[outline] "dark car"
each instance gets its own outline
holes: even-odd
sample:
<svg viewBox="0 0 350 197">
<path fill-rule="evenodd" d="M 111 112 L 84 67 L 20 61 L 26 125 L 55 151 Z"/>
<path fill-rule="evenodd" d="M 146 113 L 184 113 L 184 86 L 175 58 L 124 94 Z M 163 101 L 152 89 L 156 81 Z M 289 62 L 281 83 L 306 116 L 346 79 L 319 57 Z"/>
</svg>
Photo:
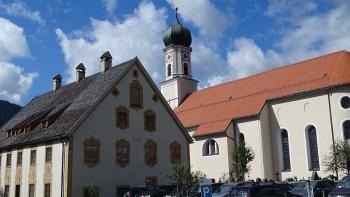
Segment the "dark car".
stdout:
<svg viewBox="0 0 350 197">
<path fill-rule="evenodd" d="M 330 192 L 328 196 L 331 197 L 350 197 L 350 176 L 345 176 L 340 180 L 334 189 Z"/>
<path fill-rule="evenodd" d="M 230 196 L 237 197 L 292 197 L 292 194 L 288 191 L 288 187 L 284 186 L 286 185 L 276 184 L 263 184 L 261 185 L 254 185 L 250 187 L 242 186 L 244 187 L 238 187 L 236 194 Z"/>
<path fill-rule="evenodd" d="M 310 195 L 316 197 L 320 197 L 327 196 L 329 192 L 333 189 L 335 184 L 332 181 L 328 180 L 316 180 L 314 181 L 301 181 L 295 184 L 291 192 L 294 196 L 308 197 L 308 190 L 310 194 Z"/>
<path fill-rule="evenodd" d="M 272 197 L 270 196 L 277 197 L 290 197 L 293 195 L 287 190 L 289 189 L 285 185 L 269 183 L 269 184 L 265 183 L 267 184 L 256 185 L 258 184 L 244 184 L 246 185 L 238 184 L 226 184 L 222 186 L 214 193 L 213 192 L 213 197 Z"/>
</svg>

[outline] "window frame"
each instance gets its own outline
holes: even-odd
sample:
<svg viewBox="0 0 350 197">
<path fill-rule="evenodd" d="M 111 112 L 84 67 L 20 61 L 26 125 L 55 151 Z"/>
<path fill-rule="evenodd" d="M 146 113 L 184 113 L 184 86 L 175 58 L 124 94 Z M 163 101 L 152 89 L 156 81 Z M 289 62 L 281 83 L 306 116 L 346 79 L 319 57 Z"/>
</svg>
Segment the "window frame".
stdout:
<svg viewBox="0 0 350 197">
<path fill-rule="evenodd" d="M 21 151 L 17 151 L 17 161 L 16 162 L 17 166 L 22 166 L 23 160 L 23 152 Z"/>
<path fill-rule="evenodd" d="M 52 184 L 50 183 L 45 183 L 44 186 L 44 192 L 43 196 L 46 197 L 51 197 L 52 195 Z M 48 189 L 49 193 L 47 195 L 47 185 L 48 187 L 49 191 Z"/>
<path fill-rule="evenodd" d="M 219 144 L 213 139 L 211 138 L 207 140 L 203 143 L 202 150 L 202 156 L 210 156 L 217 155 L 221 154 L 220 153 L 219 149 L 220 151 Z M 211 142 L 214 142 L 214 153 L 212 150 L 212 148 L 211 150 L 213 144 L 210 145 Z"/>
<path fill-rule="evenodd" d="M 172 163 L 181 162 L 182 160 L 181 147 L 181 143 L 180 145 L 177 141 L 173 141 L 173 142 L 169 144 L 170 152 L 170 162 Z"/>
<path fill-rule="evenodd" d="M 157 156 L 158 152 L 157 148 L 158 149 L 156 142 L 150 139 L 149 139 L 145 142 L 144 147 L 144 156 L 145 164 L 149 166 L 150 167 L 155 167 L 153 166 L 157 165 L 158 160 Z M 149 152 L 150 150 L 150 154 Z M 153 155 L 150 155 L 151 154 Z"/>
<path fill-rule="evenodd" d="M 345 141 L 350 140 L 350 130 L 349 128 L 349 132 L 346 136 L 345 131 L 345 127 L 344 127 L 346 123 L 350 122 L 350 119 L 347 119 L 343 121 L 341 125 L 343 136 L 343 137 Z M 349 125 L 350 127 L 350 124 Z"/>
<path fill-rule="evenodd" d="M 121 129 L 125 129 L 129 128 L 129 109 L 128 109 L 124 106 L 119 106 L 116 110 L 116 118 L 115 116 L 116 122 L 116 127 Z M 122 112 L 124 115 L 124 112 L 126 117 L 125 120 L 126 121 L 125 125 L 123 124 L 121 116 Z"/>
<path fill-rule="evenodd" d="M 116 149 L 116 162 L 119 166 L 123 168 L 127 166 L 130 162 L 130 144 L 127 140 L 123 139 L 119 139 L 121 140 L 117 140 L 115 145 Z M 127 149 L 126 158 L 127 158 L 126 161 L 120 159 L 118 154 L 123 154 L 125 153 L 120 153 L 118 152 L 119 148 L 125 148 Z"/>
<path fill-rule="evenodd" d="M 309 171 L 320 171 L 320 163 L 319 150 L 318 141 L 319 143 L 317 132 L 317 128 L 313 124 L 309 124 L 309 125 L 305 127 L 305 133 L 307 149 L 308 167 Z M 312 148 L 311 144 L 310 135 L 311 130 L 309 129 L 314 128 L 315 134 L 315 138 L 316 142 L 313 146 Z M 318 154 L 317 155 L 317 160 L 313 160 L 312 154 Z M 314 166 L 314 162 L 317 161 L 316 166 Z M 316 150 L 312 150 L 314 148 L 316 144 Z M 313 151 L 313 153 L 311 152 Z"/>
<path fill-rule="evenodd" d="M 157 124 L 156 117 L 156 113 L 152 110 L 148 110 L 144 112 L 144 130 L 147 131 L 151 131 L 149 132 L 155 131 L 157 127 L 156 124 Z M 152 125 L 146 124 L 148 123 L 147 118 L 149 117 L 153 118 Z"/>
<path fill-rule="evenodd" d="M 31 149 L 30 154 L 30 164 L 31 166 L 36 165 L 37 155 L 36 149 Z M 34 152 L 34 157 L 33 155 Z"/>
<path fill-rule="evenodd" d="M 289 137 L 288 130 L 286 129 L 281 129 L 280 132 L 281 147 L 282 155 L 282 171 L 285 172 L 290 172 L 291 170 L 291 165 L 290 150 Z M 284 138 L 288 139 L 287 140 L 287 142 L 285 145 Z M 283 135 L 286 134 L 286 136 Z M 287 148 L 287 150 L 284 149 Z"/>
<path fill-rule="evenodd" d="M 342 100 L 346 98 L 348 98 L 350 101 L 350 95 L 344 95 L 340 97 L 339 101 L 339 105 L 341 108 L 341 109 L 345 110 L 349 110 L 350 108 L 350 107 L 344 107 L 342 104 Z"/>
<path fill-rule="evenodd" d="M 52 161 L 52 157 L 53 151 L 52 146 L 47 146 L 45 149 L 45 163 L 51 163 Z M 50 150 L 50 154 L 49 155 L 51 156 L 48 157 L 48 150 Z M 50 160 L 47 159 L 50 158 Z"/>
<path fill-rule="evenodd" d="M 9 168 L 11 167 L 12 163 L 12 154 L 11 153 L 7 153 L 6 156 L 6 167 Z"/>
<path fill-rule="evenodd" d="M 84 162 L 88 167 L 92 168 L 99 164 L 100 160 L 100 144 L 101 146 L 100 140 L 93 137 L 91 137 L 89 138 L 84 140 Z M 88 154 L 88 150 L 86 149 L 90 146 L 94 146 L 96 149 L 96 153 L 95 153 L 96 158 L 92 160 Z"/>
<path fill-rule="evenodd" d="M 133 80 L 131 84 L 130 82 L 129 89 L 129 104 L 130 108 L 137 109 L 142 109 L 143 107 L 143 87 L 138 80 Z M 137 90 L 140 91 L 139 94 L 140 97 L 137 99 L 133 97 L 133 91 Z"/>
<path fill-rule="evenodd" d="M 31 197 L 35 197 L 35 184 L 28 184 L 28 196 Z M 32 190 L 33 194 L 32 196 L 31 194 L 31 189 L 34 189 Z"/>
</svg>

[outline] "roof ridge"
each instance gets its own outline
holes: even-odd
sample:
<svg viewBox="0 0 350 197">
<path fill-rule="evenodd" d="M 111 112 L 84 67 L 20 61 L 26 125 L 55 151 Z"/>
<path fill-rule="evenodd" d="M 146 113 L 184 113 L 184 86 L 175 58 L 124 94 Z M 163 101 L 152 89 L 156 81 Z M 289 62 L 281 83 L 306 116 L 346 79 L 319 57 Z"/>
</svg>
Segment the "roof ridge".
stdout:
<svg viewBox="0 0 350 197">
<path fill-rule="evenodd" d="M 268 92 L 279 90 L 285 88 L 294 86 L 302 84 L 311 83 L 319 80 L 323 80 L 323 79 L 328 77 L 327 74 L 327 72 L 320 77 L 316 77 L 316 78 L 291 84 L 274 88 L 265 88 L 258 92 L 255 92 L 237 97 L 226 100 L 209 103 L 204 105 L 200 105 L 195 107 L 182 110 L 178 110 L 177 113 L 180 113 L 188 111 L 202 107 L 204 107 L 221 103 L 229 102 L 245 98 Z"/>
<path fill-rule="evenodd" d="M 349 53 L 347 50 L 341 50 L 339 51 L 338 51 L 323 55 L 307 59 L 303 60 L 293 63 L 277 66 L 277 67 L 264 71 L 248 76 L 242 78 L 236 79 L 212 86 L 205 88 L 202 89 L 196 92 L 193 93 L 195 93 L 207 90 L 213 88 L 214 88 L 236 82 L 252 78 L 265 74 L 269 72 L 273 72 L 278 70 L 282 70 L 302 63 L 307 62 L 313 61 L 327 57 L 338 54 Z"/>
</svg>

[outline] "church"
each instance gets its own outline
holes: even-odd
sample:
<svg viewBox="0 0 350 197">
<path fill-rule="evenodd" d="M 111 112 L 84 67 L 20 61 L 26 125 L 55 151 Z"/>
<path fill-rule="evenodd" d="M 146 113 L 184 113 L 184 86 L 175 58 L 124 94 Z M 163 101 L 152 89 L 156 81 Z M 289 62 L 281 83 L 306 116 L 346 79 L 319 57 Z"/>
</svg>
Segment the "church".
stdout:
<svg viewBox="0 0 350 197">
<path fill-rule="evenodd" d="M 167 177 L 171 172 L 171 165 L 175 162 L 189 163 L 189 154 L 188 145 L 192 140 L 173 111 L 168 105 L 137 57 L 112 67 L 112 55 L 106 51 L 100 58 L 100 72 L 90 76 L 85 77 L 86 67 L 81 63 L 76 68 L 76 81 L 62 86 L 62 76 L 56 75 L 53 79 L 53 90 L 35 97 L 7 123 L 0 130 L 0 196 L 8 197 L 27 196 L 31 197 L 92 196 L 121 196 L 121 193 L 128 191 L 130 186 L 138 186 L 168 184 L 174 182 Z"/>
<path fill-rule="evenodd" d="M 277 68 L 240 79 L 203 89 L 197 90 L 198 81 L 192 78 L 194 71 L 191 64 L 192 40 L 190 30 L 182 25 L 176 15 L 174 23 L 165 31 L 163 39 L 164 44 L 165 74 L 164 80 L 160 85 L 161 92 L 184 126 L 194 141 L 190 146 L 190 161 L 193 171 L 198 170 L 204 172 L 208 178 L 213 178 L 217 181 L 229 175 L 232 170 L 232 153 L 240 142 L 244 141 L 255 153 L 255 158 L 250 164 L 250 172 L 245 175 L 245 179 L 266 178 L 276 180 L 284 180 L 291 177 L 303 178 L 308 179 L 314 170 L 323 178 L 333 173 L 325 171 L 322 161 L 330 152 L 330 147 L 338 140 L 350 140 L 350 53 L 346 51 L 340 51 Z"/>
</svg>

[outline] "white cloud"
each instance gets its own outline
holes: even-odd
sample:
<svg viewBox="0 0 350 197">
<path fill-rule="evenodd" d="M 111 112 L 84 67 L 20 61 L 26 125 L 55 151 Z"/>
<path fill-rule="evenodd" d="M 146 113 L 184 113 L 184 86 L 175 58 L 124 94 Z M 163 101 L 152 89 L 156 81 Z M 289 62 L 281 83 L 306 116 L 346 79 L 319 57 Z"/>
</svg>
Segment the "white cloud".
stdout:
<svg viewBox="0 0 350 197">
<path fill-rule="evenodd" d="M 4 12 L 8 15 L 10 16 L 14 16 L 26 18 L 35 22 L 36 22 L 41 25 L 45 25 L 45 21 L 42 19 L 41 14 L 39 11 L 33 11 L 29 9 L 27 5 L 22 2 L 18 1 L 11 4 L 6 4 L 1 0 L 0 1 L 0 10 Z"/>
<path fill-rule="evenodd" d="M 14 57 L 23 57 L 28 55 L 29 53 L 26 41 L 26 39 L 23 33 L 23 29 L 17 26 L 8 20 L 0 17 L 0 30 L 1 28 L 0 35 L 0 60 L 5 61 L 9 60 Z"/>
<path fill-rule="evenodd" d="M 102 2 L 107 11 L 110 15 L 113 15 L 113 13 L 115 10 L 117 6 L 117 0 L 102 0 Z"/>
<path fill-rule="evenodd" d="M 120 63 L 137 55 L 155 80 L 159 81 L 164 72 L 163 63 L 163 54 L 162 50 L 164 46 L 161 39 L 163 32 L 166 27 L 166 10 L 162 8 L 158 10 L 152 2 L 142 2 L 132 15 L 128 15 L 123 21 L 118 21 L 114 22 L 91 19 L 91 28 L 83 33 L 78 34 L 72 37 L 69 36 L 60 29 L 56 29 L 56 33 L 59 39 L 62 50 L 64 54 L 65 60 L 69 67 L 67 71 L 68 81 L 73 81 L 75 78 L 75 68 L 78 63 L 83 62 L 87 69 L 87 74 L 99 72 L 99 57 L 104 51 L 109 50 L 113 57 L 114 64 Z"/>
<path fill-rule="evenodd" d="M 26 95 L 29 90 L 32 86 L 34 79 L 38 76 L 37 73 L 24 73 L 23 69 L 19 66 L 9 63 L 4 62 L 0 62 L 0 68 L 1 66 L 0 75 L 0 99 L 2 99 L 17 103 L 20 103 L 24 95 Z"/>
<path fill-rule="evenodd" d="M 19 57 L 24 57 L 29 55 L 29 51 L 27 45 L 26 39 L 23 33 L 23 29 L 14 24 L 10 21 L 6 19 L 0 17 L 0 69 L 0 99 L 10 100 L 11 102 L 20 103 L 23 97 L 28 91 L 31 88 L 33 81 L 37 75 L 36 73 L 24 73 L 23 69 L 19 66 L 8 62 L 14 58 Z"/>
<path fill-rule="evenodd" d="M 274 67 L 296 62 L 306 59 L 341 50 L 350 50 L 350 20 L 344 20 L 350 17 L 350 12 L 348 12 L 350 4 L 343 3 L 327 12 L 304 17 L 290 29 L 285 31 L 281 38 L 277 40 L 274 48 L 266 49 L 265 50 L 260 47 L 251 39 L 244 37 L 234 39 L 233 44 L 233 48 L 228 50 L 224 72 L 215 72 L 209 76 L 208 82 L 210 85 L 220 83 L 254 74 Z"/>
<path fill-rule="evenodd" d="M 209 0 L 168 0 L 166 1 L 174 7 L 178 7 L 179 9 L 180 16 L 182 16 L 185 21 L 189 21 L 193 23 L 199 29 L 201 34 L 203 35 L 218 36 L 222 35 L 225 30 L 230 27 L 234 20 L 233 14 L 226 13 L 222 10 L 220 10 Z"/>
</svg>

